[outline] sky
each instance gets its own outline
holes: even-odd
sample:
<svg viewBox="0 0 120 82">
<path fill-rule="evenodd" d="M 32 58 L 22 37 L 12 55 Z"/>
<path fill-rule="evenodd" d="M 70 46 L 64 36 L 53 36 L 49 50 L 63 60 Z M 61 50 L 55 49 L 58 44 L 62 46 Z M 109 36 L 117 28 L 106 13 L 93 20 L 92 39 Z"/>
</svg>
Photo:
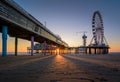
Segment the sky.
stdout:
<svg viewBox="0 0 120 82">
<path fill-rule="evenodd" d="M 104 35 L 110 47 L 110 51 L 113 52 L 120 52 L 120 22 L 120 9 L 119 11 L 120 5 L 120 0 L 13 0 L 17 3 L 24 9 L 28 12 L 38 20 L 42 23 L 45 24 L 46 21 L 46 27 L 52 31 L 52 32 L 61 36 L 62 40 L 69 44 L 69 46 L 75 47 L 77 46 L 81 46 L 83 43 L 82 37 L 83 33 L 83 31 L 87 31 L 86 36 L 87 34 L 87 45 L 89 45 L 93 35 L 92 32 L 92 17 L 94 12 L 98 10 L 101 13 L 103 21 L 104 31 Z M 30 45 L 30 41 L 23 40 L 19 39 L 18 46 L 19 52 L 26 51 L 28 45 L 29 47 Z M 12 38 L 8 36 L 8 51 L 14 51 L 14 38 Z M 2 36 L 0 33 L 0 52 L 2 49 Z M 76 33 L 79 32 L 78 34 Z M 24 44 L 24 48 L 23 46 Z"/>
</svg>

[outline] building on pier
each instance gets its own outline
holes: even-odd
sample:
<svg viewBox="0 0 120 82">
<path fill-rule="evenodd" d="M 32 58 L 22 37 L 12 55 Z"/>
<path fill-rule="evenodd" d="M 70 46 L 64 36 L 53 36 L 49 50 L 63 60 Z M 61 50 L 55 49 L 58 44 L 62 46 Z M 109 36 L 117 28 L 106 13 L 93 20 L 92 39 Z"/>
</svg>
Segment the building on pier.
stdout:
<svg viewBox="0 0 120 82">
<path fill-rule="evenodd" d="M 57 46 L 53 45 L 51 45 L 43 43 L 36 43 L 34 46 L 34 53 L 37 54 L 45 54 L 43 55 L 52 54 L 50 55 L 56 54 Z M 31 51 L 31 47 L 27 47 L 27 52 L 30 53 Z"/>
</svg>

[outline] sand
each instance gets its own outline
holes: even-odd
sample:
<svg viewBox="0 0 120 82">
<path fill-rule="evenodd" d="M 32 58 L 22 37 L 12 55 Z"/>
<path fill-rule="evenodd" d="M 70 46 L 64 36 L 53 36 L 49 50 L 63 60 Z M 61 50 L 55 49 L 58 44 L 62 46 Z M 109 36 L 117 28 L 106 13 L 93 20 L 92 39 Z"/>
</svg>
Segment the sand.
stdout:
<svg viewBox="0 0 120 82">
<path fill-rule="evenodd" d="M 100 55 L 94 55 L 76 54 L 58 55 L 40 56 L 16 56 L 0 57 L 0 82 L 120 82 L 120 55 L 118 52 L 117 54 L 113 53 L 114 54 Z"/>
<path fill-rule="evenodd" d="M 24 56 L 24 55 L 19 56 L 21 55 L 17 56 L 10 56 L 2 57 L 1 55 L 0 60 L 0 71 L 5 70 L 11 69 L 21 65 L 21 66 L 25 64 L 33 62 L 47 58 L 51 57 L 52 56 L 54 55 L 45 55 L 47 56 L 42 55 L 38 55 L 32 56 L 28 55 Z"/>
</svg>

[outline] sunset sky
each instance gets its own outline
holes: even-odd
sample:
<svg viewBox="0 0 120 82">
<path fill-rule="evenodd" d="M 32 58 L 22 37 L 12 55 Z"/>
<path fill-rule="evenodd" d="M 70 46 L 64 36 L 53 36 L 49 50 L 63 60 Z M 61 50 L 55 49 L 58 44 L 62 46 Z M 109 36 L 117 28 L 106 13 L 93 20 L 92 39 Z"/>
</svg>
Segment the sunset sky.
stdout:
<svg viewBox="0 0 120 82">
<path fill-rule="evenodd" d="M 120 52 L 120 8 L 120 0 L 13 0 L 17 3 L 24 9 L 32 15 L 38 20 L 42 23 L 46 22 L 47 23 L 46 25 L 48 29 L 49 29 L 56 34 L 60 35 L 62 39 L 63 40 L 69 44 L 69 46 L 78 46 L 82 45 L 82 38 L 83 31 L 87 31 L 86 36 L 87 34 L 87 45 L 91 43 L 90 42 L 92 38 L 92 17 L 93 13 L 97 10 L 99 10 L 102 16 L 104 29 L 105 37 L 106 38 L 108 43 L 110 46 L 110 51 L 115 52 Z M 20 52 L 27 51 L 27 46 L 30 46 L 30 41 L 23 40 L 19 39 L 18 46 L 19 50 L 18 51 Z M 10 38 L 8 35 L 8 52 L 13 52 L 14 50 L 14 38 Z M 2 50 L 2 34 L 0 34 L 0 53 Z M 77 32 L 81 32 L 81 33 L 77 34 Z"/>
</svg>

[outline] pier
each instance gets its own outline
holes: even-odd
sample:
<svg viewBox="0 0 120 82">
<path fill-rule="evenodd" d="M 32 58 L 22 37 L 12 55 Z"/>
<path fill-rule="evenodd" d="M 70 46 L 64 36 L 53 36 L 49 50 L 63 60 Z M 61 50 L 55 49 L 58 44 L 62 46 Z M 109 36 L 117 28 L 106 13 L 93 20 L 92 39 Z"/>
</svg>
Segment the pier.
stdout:
<svg viewBox="0 0 120 82">
<path fill-rule="evenodd" d="M 31 55 L 33 55 L 34 47 L 34 42 L 43 43 L 44 45 L 44 52 L 46 52 L 46 45 L 52 46 L 56 46 L 56 49 L 59 48 L 63 49 L 68 47 L 68 44 L 62 40 L 58 37 L 39 21 L 26 11 L 16 3 L 14 1 L 10 0 L 4 0 L 0 1 L 0 31 L 2 34 L 2 56 L 6 56 L 7 54 L 7 35 L 9 35 L 11 37 L 15 37 L 15 56 L 17 56 L 17 52 L 18 50 L 17 46 L 19 42 L 18 43 L 18 38 L 19 38 L 31 41 L 31 52 L 30 50 Z"/>
</svg>

